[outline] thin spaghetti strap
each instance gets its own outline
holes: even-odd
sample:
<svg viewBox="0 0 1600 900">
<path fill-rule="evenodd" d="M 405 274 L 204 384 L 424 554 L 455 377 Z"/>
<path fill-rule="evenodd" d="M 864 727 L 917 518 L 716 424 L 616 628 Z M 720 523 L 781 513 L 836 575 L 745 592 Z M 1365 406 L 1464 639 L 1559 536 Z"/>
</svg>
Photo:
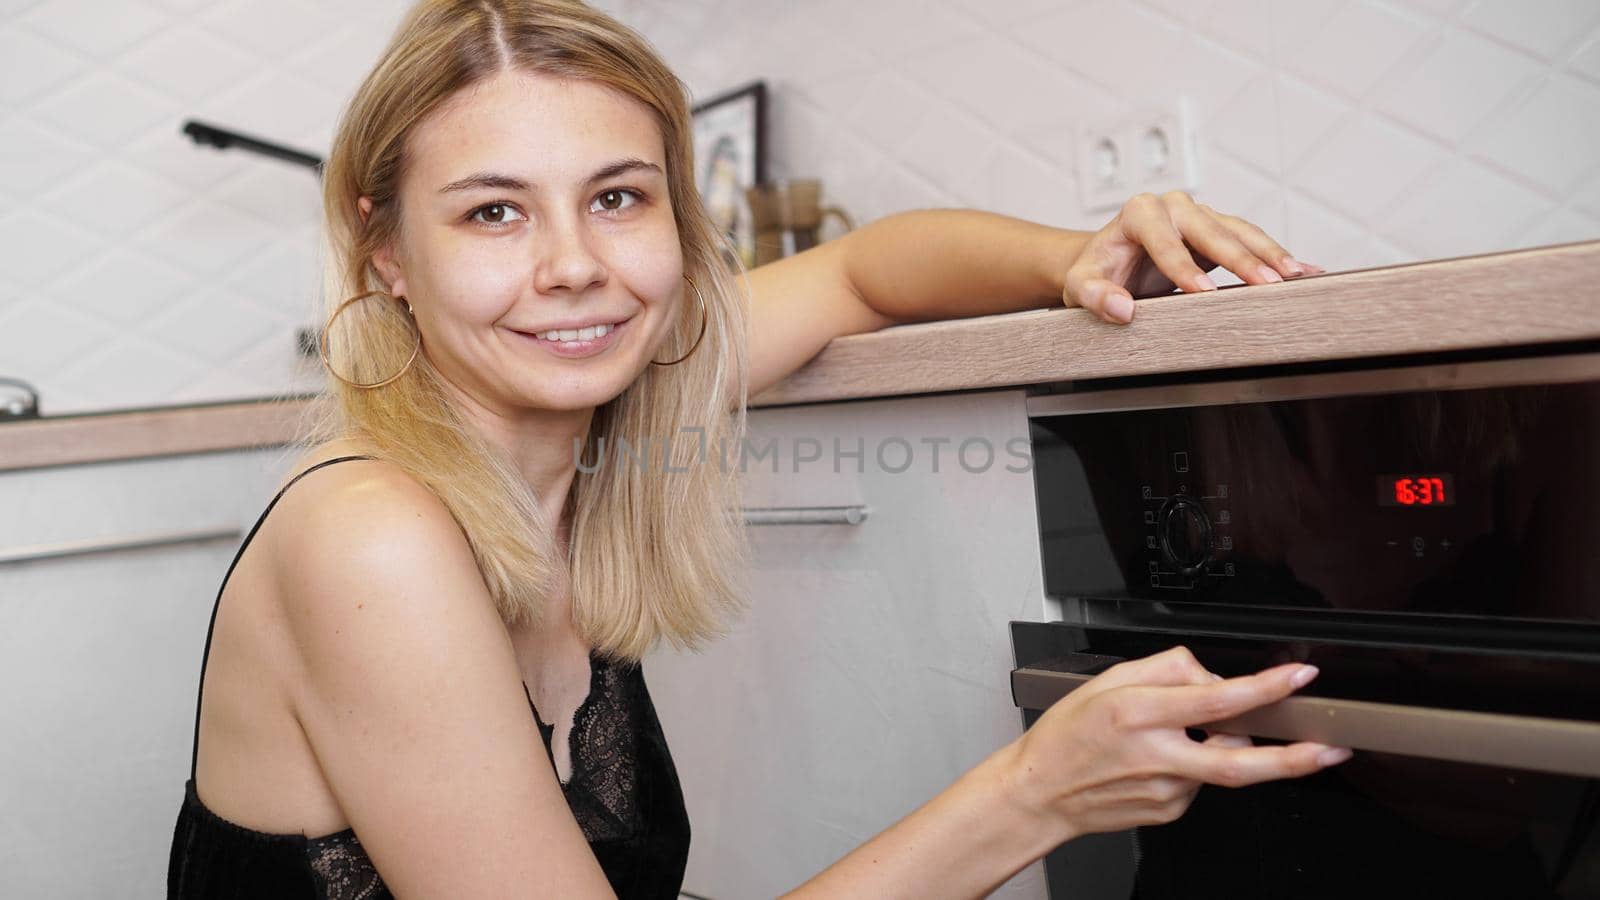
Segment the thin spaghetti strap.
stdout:
<svg viewBox="0 0 1600 900">
<path fill-rule="evenodd" d="M 241 544 L 228 568 L 216 597 L 208 626 L 204 647 L 197 694 L 195 723 L 192 741 L 191 770 L 189 777 L 192 782 L 197 771 L 198 749 L 198 737 L 205 671 L 208 663 L 214 628 L 222 594 L 243 553 L 269 514 L 290 487 L 303 477 L 325 466 L 349 460 L 372 460 L 376 457 L 361 455 L 347 455 L 325 460 L 309 467 L 295 476 L 276 493 L 260 515 Z"/>
</svg>

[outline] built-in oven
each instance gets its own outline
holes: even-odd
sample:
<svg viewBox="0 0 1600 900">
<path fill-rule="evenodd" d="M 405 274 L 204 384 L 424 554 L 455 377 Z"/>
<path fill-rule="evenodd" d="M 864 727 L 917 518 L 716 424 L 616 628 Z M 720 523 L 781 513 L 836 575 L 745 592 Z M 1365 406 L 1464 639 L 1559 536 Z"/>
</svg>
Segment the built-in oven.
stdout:
<svg viewBox="0 0 1600 900">
<path fill-rule="evenodd" d="M 1185 815 L 1173 823 L 1068 841 L 1045 860 L 1052 898 L 1303 900 L 1314 898 L 1600 898 L 1600 470 L 1600 345 L 1583 344 L 1406 360 L 1392 359 L 1040 388 L 1028 400 L 1048 621 L 1012 623 L 1014 698 L 1029 726 L 1050 704 L 1109 665 L 1183 644 L 1214 672 L 1237 676 L 1291 660 L 1319 665 L 1321 676 L 1297 696 L 1229 723 L 1261 744 L 1307 739 L 1356 748 L 1352 760 L 1310 777 L 1239 788 L 1203 787 Z"/>
</svg>

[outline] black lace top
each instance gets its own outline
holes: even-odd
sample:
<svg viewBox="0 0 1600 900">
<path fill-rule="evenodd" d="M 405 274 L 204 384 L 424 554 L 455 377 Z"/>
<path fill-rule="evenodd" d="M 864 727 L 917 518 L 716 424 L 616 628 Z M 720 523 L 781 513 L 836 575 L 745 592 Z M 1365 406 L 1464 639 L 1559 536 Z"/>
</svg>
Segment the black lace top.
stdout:
<svg viewBox="0 0 1600 900">
<path fill-rule="evenodd" d="M 612 662 L 592 652 L 590 692 L 575 713 L 569 741 L 573 773 L 562 789 L 568 804 L 618 898 L 676 898 L 682 881 L 691 834 L 677 775 L 639 665 Z M 378 900 L 392 897 L 352 828 L 320 837 L 259 832 L 221 819 L 198 799 L 194 777 L 198 751 L 199 703 L 197 699 L 194 751 L 169 857 L 168 898 L 314 898 L 332 900 Z M 367 456 L 344 456 L 318 463 L 296 476 L 272 499 L 242 543 L 222 582 L 224 588 L 246 547 L 284 492 L 302 477 L 326 465 Z M 540 720 L 529 694 L 529 704 L 554 768 L 551 742 L 553 727 Z M 208 629 L 201 671 L 201 689 L 221 593 L 220 588 Z"/>
</svg>

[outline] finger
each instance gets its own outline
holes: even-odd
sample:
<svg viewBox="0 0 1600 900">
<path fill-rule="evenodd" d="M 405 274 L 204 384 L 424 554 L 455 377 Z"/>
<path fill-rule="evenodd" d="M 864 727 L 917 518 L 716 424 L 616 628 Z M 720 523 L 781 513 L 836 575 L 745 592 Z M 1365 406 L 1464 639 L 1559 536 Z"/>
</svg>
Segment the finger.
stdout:
<svg viewBox="0 0 1600 900">
<path fill-rule="evenodd" d="M 1188 747 L 1173 749 L 1172 769 L 1181 776 L 1226 787 L 1240 787 L 1265 781 L 1310 775 L 1351 758 L 1351 750 L 1313 742 L 1302 742 L 1283 746 L 1269 746 L 1242 748 L 1223 748 L 1191 743 Z"/>
<path fill-rule="evenodd" d="M 1120 663 L 1107 669 L 1090 682 L 1102 689 L 1139 685 L 1164 685 L 1171 686 L 1213 684 L 1217 678 L 1206 669 L 1186 646 L 1178 645 L 1156 654 Z"/>
<path fill-rule="evenodd" d="M 1320 267 L 1297 260 L 1284 248 L 1257 225 L 1239 217 L 1220 213 L 1205 207 L 1245 246 L 1256 256 L 1273 266 L 1275 270 L 1286 279 L 1307 274 L 1317 274 L 1323 271 Z"/>
<path fill-rule="evenodd" d="M 1200 743 L 1205 746 L 1209 746 L 1229 748 L 1245 748 L 1254 746 L 1253 741 L 1249 736 L 1223 733 L 1208 733 L 1209 737 Z"/>
<path fill-rule="evenodd" d="M 1201 726 L 1222 721 L 1282 699 L 1310 682 L 1318 672 L 1314 666 L 1291 663 L 1246 676 L 1197 685 L 1155 686 L 1136 685 L 1123 689 L 1128 695 L 1117 699 L 1128 708 L 1115 711 L 1118 723 L 1132 728 Z"/>
<path fill-rule="evenodd" d="M 1125 324 L 1132 319 L 1135 307 L 1132 295 L 1122 286 L 1107 278 L 1076 276 L 1069 272 L 1066 302 L 1070 305 L 1077 305 L 1090 311 L 1103 320 L 1115 324 Z"/>
<path fill-rule="evenodd" d="M 1215 284 L 1196 263 L 1175 225 L 1165 204 L 1159 201 L 1152 203 L 1130 204 L 1124 227 L 1129 236 L 1140 244 L 1160 271 L 1179 287 L 1190 292 L 1216 290 Z"/>
<path fill-rule="evenodd" d="M 1192 210 L 1181 211 L 1176 218 L 1183 237 L 1194 250 L 1228 269 L 1249 284 L 1275 283 L 1283 281 L 1284 276 L 1266 260 L 1288 255 L 1278 248 L 1276 255 L 1260 256 L 1206 207 L 1197 206 Z M 1266 243 L 1276 248 L 1269 238 Z"/>
</svg>

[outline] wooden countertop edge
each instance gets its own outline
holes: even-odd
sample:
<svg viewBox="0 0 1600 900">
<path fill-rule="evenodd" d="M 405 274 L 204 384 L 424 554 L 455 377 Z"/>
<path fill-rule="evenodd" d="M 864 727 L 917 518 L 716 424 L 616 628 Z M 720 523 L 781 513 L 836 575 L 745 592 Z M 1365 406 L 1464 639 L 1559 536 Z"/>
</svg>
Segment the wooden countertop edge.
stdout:
<svg viewBox="0 0 1600 900">
<path fill-rule="evenodd" d="M 991 388 L 1110 377 L 1600 338 L 1600 240 L 1580 243 L 1331 274 L 1270 285 L 1235 286 L 1208 293 L 1141 300 L 1132 325 L 1106 325 L 1080 309 L 1056 309 L 910 325 L 836 339 L 805 367 L 752 400 L 752 407 Z M 287 444 L 314 400 L 251 401 L 111 413 L 0 424 L 0 471 Z"/>
<path fill-rule="evenodd" d="M 1124 376 L 1600 338 L 1600 240 L 1580 243 L 1323 275 L 1270 285 L 1238 285 L 1203 294 L 1175 295 L 1138 301 L 1134 322 L 1124 326 L 1105 324 L 1084 310 L 1064 308 L 908 325 L 837 339 L 800 370 L 754 399 L 753 405 L 775 405 Z"/>
</svg>

